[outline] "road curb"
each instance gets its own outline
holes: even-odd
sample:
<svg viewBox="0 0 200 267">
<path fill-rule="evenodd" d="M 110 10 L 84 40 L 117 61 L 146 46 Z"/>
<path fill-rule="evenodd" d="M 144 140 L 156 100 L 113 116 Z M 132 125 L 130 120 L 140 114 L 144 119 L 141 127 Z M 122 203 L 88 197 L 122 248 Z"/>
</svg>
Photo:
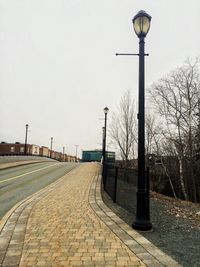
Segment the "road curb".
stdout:
<svg viewBox="0 0 200 267">
<path fill-rule="evenodd" d="M 38 163 L 48 162 L 50 161 L 43 160 L 41 161 L 26 161 L 28 162 L 24 161 L 20 163 L 20 161 L 19 164 L 15 164 L 18 163 L 19 162 L 8 163 L 1 163 L 0 165 L 0 170 L 3 170 L 12 168 L 20 166 L 23 166 L 31 164 Z M 5 165 L 3 164 L 10 164 L 7 166 L 1 166 L 1 165 Z"/>
</svg>

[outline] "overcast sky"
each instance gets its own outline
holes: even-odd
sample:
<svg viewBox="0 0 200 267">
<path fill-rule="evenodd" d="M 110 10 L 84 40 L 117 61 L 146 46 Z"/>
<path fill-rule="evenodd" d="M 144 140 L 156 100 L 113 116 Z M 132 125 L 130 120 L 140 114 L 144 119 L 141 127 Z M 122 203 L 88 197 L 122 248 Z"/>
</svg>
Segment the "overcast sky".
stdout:
<svg viewBox="0 0 200 267">
<path fill-rule="evenodd" d="M 138 57 L 115 57 L 116 52 L 138 53 L 138 39 L 134 32 L 132 25 L 132 18 L 140 9 L 144 10 L 152 16 L 151 28 L 146 38 L 146 52 L 150 54 L 146 61 L 146 83 L 147 87 L 172 70 L 181 65 L 187 57 L 193 58 L 200 55 L 200 0 L 194 0 L 70 0 L 0 0 L 0 141 L 13 142 L 24 142 L 25 132 L 25 124 L 29 124 L 28 143 L 49 146 L 51 135 L 54 139 L 54 149 L 61 152 L 63 145 L 68 154 L 75 154 L 75 145 L 79 145 L 78 149 L 80 156 L 81 150 L 101 148 L 103 119 L 103 109 L 106 105 L 110 110 L 108 117 L 108 122 L 117 107 L 122 96 L 126 90 L 130 90 L 137 102 L 138 80 Z"/>
</svg>

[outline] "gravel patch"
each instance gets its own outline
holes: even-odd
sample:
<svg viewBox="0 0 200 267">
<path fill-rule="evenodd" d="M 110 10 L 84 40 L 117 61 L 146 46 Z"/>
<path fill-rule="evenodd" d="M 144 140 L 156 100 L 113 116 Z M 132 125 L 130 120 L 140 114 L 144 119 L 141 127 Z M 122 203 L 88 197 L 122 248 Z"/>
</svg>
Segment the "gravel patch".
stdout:
<svg viewBox="0 0 200 267">
<path fill-rule="evenodd" d="M 200 204 L 195 204 L 188 202 L 177 200 L 154 193 L 152 193 L 151 196 L 150 206 L 151 214 L 151 221 L 154 229 L 148 232 L 139 232 L 146 238 L 164 252 L 173 258 L 184 267 L 200 267 L 200 215 L 196 215 L 200 210 Z M 102 192 L 102 198 L 106 205 L 128 224 L 131 226 L 135 218 L 135 209 L 130 207 L 125 209 L 114 203 L 108 195 L 104 192 Z"/>
</svg>

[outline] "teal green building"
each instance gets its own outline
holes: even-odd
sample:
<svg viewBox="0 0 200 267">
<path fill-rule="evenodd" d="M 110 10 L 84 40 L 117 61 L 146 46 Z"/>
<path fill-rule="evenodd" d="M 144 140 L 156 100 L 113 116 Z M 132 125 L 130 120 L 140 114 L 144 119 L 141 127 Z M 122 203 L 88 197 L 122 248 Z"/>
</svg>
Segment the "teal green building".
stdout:
<svg viewBox="0 0 200 267">
<path fill-rule="evenodd" d="M 82 162 L 92 162 L 96 161 L 97 162 L 101 162 L 102 156 L 102 150 L 88 150 L 86 151 L 82 151 Z M 115 152 L 107 151 L 106 152 L 106 161 L 112 163 L 110 162 L 114 163 L 115 161 Z"/>
</svg>

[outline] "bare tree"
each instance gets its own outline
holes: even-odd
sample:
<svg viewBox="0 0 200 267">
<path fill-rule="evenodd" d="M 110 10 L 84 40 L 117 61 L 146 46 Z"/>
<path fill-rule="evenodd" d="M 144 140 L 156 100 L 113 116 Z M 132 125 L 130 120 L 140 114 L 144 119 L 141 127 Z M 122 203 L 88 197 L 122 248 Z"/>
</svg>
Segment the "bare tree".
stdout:
<svg viewBox="0 0 200 267">
<path fill-rule="evenodd" d="M 151 154 L 155 155 L 159 159 L 164 172 L 169 182 L 174 198 L 178 198 L 177 197 L 172 180 L 170 172 L 167 167 L 166 162 L 164 159 L 168 154 L 168 149 L 166 149 L 166 145 L 164 141 L 163 143 L 162 124 L 157 120 L 155 116 L 149 113 L 146 118 L 146 152 L 147 158 L 148 160 L 150 155 L 151 157 Z"/>
<path fill-rule="evenodd" d="M 155 116 L 154 116 L 150 113 L 146 116 L 145 124 L 145 128 L 146 134 L 145 132 L 146 138 L 146 142 L 145 149 L 146 155 L 154 153 L 159 154 L 159 147 L 156 145 L 158 142 L 157 138 L 158 139 L 161 132 L 161 129 L 159 125 L 157 124 Z"/>
<path fill-rule="evenodd" d="M 135 107 L 129 91 L 128 92 L 127 90 L 121 99 L 119 107 L 117 112 L 113 114 L 109 132 L 111 138 L 113 142 L 119 150 L 120 151 L 121 159 L 124 160 L 126 165 L 128 165 L 129 160 L 133 157 L 134 149 L 134 143 L 136 139 L 135 137 L 136 129 L 136 122 Z"/>
<path fill-rule="evenodd" d="M 198 106 L 200 87 L 199 60 L 197 59 L 193 62 L 188 59 L 183 66 L 170 73 L 169 75 L 162 79 L 156 84 L 153 85 L 149 92 L 153 101 L 155 107 L 159 114 L 165 120 L 165 129 L 163 129 L 163 134 L 171 147 L 171 151 L 177 156 L 179 163 L 179 173 L 180 185 L 184 199 L 191 199 L 196 202 L 197 191 L 196 193 L 195 179 L 192 168 L 192 162 L 194 159 L 195 150 L 194 139 L 194 133 L 197 128 L 198 120 L 196 115 L 198 112 Z M 186 163 L 189 169 L 189 176 L 184 175 L 184 167 Z"/>
</svg>

